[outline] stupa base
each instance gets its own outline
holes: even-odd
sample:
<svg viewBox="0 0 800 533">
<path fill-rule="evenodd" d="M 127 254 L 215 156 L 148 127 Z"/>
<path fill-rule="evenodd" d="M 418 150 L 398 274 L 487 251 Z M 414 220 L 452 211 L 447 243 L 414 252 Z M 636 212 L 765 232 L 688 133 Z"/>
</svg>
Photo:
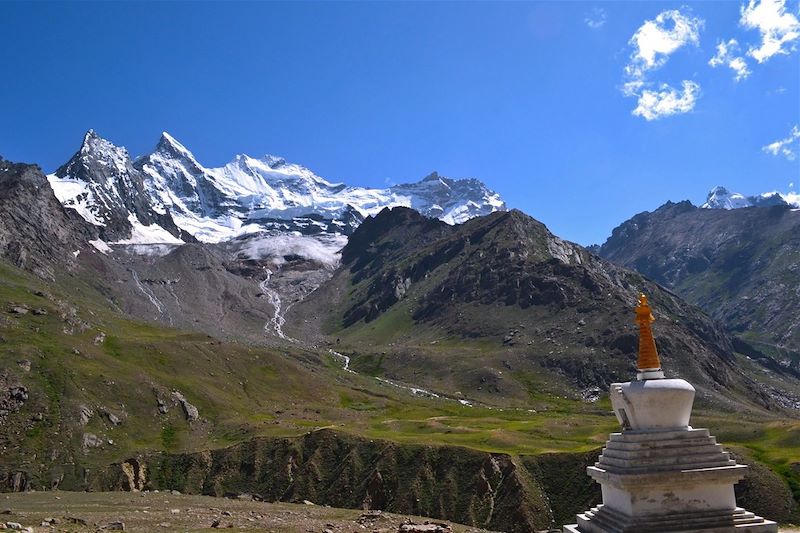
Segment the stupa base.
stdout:
<svg viewBox="0 0 800 533">
<path fill-rule="evenodd" d="M 636 517 L 627 516 L 604 506 L 600 505 L 577 516 L 578 524 L 568 525 L 563 528 L 564 533 L 634 533 L 643 532 L 720 533 L 777 533 L 778 529 L 776 522 L 767 520 L 741 508 L 725 511 L 696 511 L 685 513 L 674 513 Z"/>
</svg>

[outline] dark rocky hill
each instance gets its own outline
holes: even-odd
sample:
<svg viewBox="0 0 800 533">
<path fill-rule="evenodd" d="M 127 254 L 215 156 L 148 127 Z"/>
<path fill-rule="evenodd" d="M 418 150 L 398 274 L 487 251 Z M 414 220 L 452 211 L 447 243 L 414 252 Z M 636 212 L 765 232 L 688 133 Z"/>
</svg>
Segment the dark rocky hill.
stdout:
<svg viewBox="0 0 800 533">
<path fill-rule="evenodd" d="M 404 208 L 394 208 L 366 220 L 353 235 L 342 254 L 342 266 L 330 282 L 293 310 L 297 319 L 316 315 L 323 331 L 352 353 L 355 368 L 393 378 L 405 379 L 480 398 L 528 398 L 544 390 L 591 398 L 593 390 L 605 390 L 611 382 L 633 376 L 637 337 L 631 311 L 640 290 L 648 294 L 655 307 L 657 340 L 667 372 L 690 379 L 700 390 L 700 399 L 729 407 L 738 402 L 769 405 L 782 395 L 768 392 L 738 368 L 732 337 L 699 309 L 633 271 L 621 268 L 551 234 L 543 224 L 518 211 L 492 214 L 452 227 Z"/>
<path fill-rule="evenodd" d="M 74 211 L 63 208 L 54 195 L 46 178 L 38 166 L 20 163 L 12 163 L 0 158 L 0 256 L 16 266 L 35 273 L 40 277 L 50 280 L 55 280 L 55 271 L 60 267 L 68 270 L 75 267 L 77 255 L 88 248 L 87 241 L 97 235 Z"/>
<path fill-rule="evenodd" d="M 622 266 L 636 270 L 702 308 L 732 331 L 746 338 L 765 340 L 793 351 L 800 351 L 800 212 L 787 206 L 757 207 L 729 210 L 698 208 L 686 201 L 677 204 L 669 202 L 653 212 L 640 213 L 617 227 L 598 251 L 601 256 Z"/>
</svg>

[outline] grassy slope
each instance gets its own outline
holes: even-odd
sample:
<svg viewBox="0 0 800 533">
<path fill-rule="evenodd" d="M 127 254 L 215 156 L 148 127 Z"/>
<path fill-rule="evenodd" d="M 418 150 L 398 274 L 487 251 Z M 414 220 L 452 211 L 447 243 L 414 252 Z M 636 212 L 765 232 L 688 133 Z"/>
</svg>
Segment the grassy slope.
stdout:
<svg viewBox="0 0 800 533">
<path fill-rule="evenodd" d="M 103 464 L 142 450 L 182 451 L 218 447 L 256 436 L 301 434 L 311 428 L 340 425 L 353 433 L 408 441 L 462 444 L 485 450 L 531 453 L 551 449 L 588 449 L 597 446 L 614 423 L 607 410 L 557 398 L 543 399 L 538 413 L 463 406 L 452 400 L 422 398 L 364 376 L 345 373 L 333 357 L 293 348 L 279 349 L 216 341 L 208 336 L 131 320 L 115 313 L 81 281 L 71 277 L 60 287 L 47 287 L 35 278 L 0 263 L 0 300 L 3 304 L 0 326 L 0 362 L 11 378 L 27 386 L 31 396 L 19 412 L 9 416 L 8 449 L 2 463 L 33 466 L 36 457 L 50 457 L 53 448 L 71 449 L 75 457 L 60 457 L 55 463 Z M 180 391 L 199 409 L 202 421 L 189 425 L 177 404 L 165 415 L 157 415 L 156 397 L 168 400 L 172 389 Z M 115 443 L 84 453 L 78 450 L 84 432 L 92 432 Z M 16 315 L 6 312 L 11 303 L 47 311 L 45 315 Z M 78 425 L 81 404 L 96 412 L 85 428 Z M 124 421 L 116 428 L 97 412 L 103 407 Z M 76 316 L 66 321 L 61 317 L 69 299 L 77 310 Z M 562 422 L 568 414 L 585 414 L 583 428 L 575 422 Z M 83 332 L 69 325 L 83 320 L 88 327 Z M 31 360 L 31 372 L 25 372 L 17 362 Z M 101 332 L 106 334 L 104 342 L 94 342 Z M 44 420 L 31 420 L 39 412 Z M 69 297 L 80 292 L 84 298 Z"/>
<path fill-rule="evenodd" d="M 420 398 L 367 377 L 344 372 L 332 356 L 292 348 L 278 349 L 217 341 L 209 337 L 130 320 L 116 313 L 91 287 L 75 277 L 65 277 L 60 286 L 45 286 L 40 280 L 0 262 L 0 364 L 11 381 L 17 380 L 29 388 L 30 397 L 19 412 L 10 414 L 2 435 L 4 449 L 0 469 L 25 468 L 39 486 L 47 486 L 52 478 L 65 474 L 64 486 L 78 485 L 84 468 L 95 468 L 146 450 L 185 451 L 221 447 L 257 436 L 297 435 L 313 428 L 332 426 L 362 436 L 425 444 L 450 444 L 517 455 L 562 451 L 587 451 L 598 448 L 617 426 L 605 398 L 592 405 L 541 391 L 530 375 L 529 409 L 515 408 L 466 407 L 452 400 Z M 800 457 L 800 422 L 768 416 L 746 419 L 712 413 L 700 413 L 694 425 L 708 425 L 724 444 L 736 444 L 752 451 L 753 455 L 791 478 L 790 463 Z M 189 424 L 176 404 L 163 416 L 156 412 L 156 395 L 167 400 L 172 389 L 180 390 L 200 411 L 201 421 Z M 79 446 L 85 431 L 115 442 L 86 452 Z M 10 303 L 45 309 L 46 315 L 14 315 L 6 312 Z M 85 428 L 78 424 L 79 405 L 89 406 L 95 413 Z M 97 413 L 103 407 L 124 420 L 117 428 Z M 31 372 L 24 371 L 16 362 L 26 359 L 32 362 Z M 76 307 L 75 317 L 64 319 L 70 304 Z M 107 335 L 103 343 L 94 342 L 100 331 Z M 86 321 L 85 332 L 74 325 Z"/>
</svg>

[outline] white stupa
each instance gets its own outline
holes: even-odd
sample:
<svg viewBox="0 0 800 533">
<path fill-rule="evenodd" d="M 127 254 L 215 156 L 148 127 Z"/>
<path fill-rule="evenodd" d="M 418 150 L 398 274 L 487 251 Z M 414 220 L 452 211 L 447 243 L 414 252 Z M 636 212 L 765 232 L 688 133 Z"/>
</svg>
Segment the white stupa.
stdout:
<svg viewBox="0 0 800 533">
<path fill-rule="evenodd" d="M 645 296 L 641 295 L 636 314 L 640 332 L 637 381 L 611 384 L 610 396 L 613 409 L 623 429 L 621 433 L 612 433 L 596 464 L 587 468 L 587 473 L 601 485 L 603 503 L 577 516 L 577 524 L 565 526 L 564 533 L 704 532 L 709 533 L 778 532 L 777 525 L 736 506 L 734 484 L 743 478 L 747 465 L 736 464 L 709 433 L 708 429 L 694 429 L 689 424 L 695 391 L 691 384 L 681 379 L 664 379 L 651 329 L 652 315 Z"/>
</svg>

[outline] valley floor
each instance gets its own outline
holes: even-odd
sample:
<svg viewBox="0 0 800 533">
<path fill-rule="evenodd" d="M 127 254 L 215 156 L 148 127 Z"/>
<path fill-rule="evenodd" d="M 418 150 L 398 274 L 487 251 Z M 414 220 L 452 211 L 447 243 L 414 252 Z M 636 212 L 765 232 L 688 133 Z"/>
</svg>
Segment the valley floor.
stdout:
<svg viewBox="0 0 800 533">
<path fill-rule="evenodd" d="M 160 531 L 214 531 L 218 529 L 280 532 L 291 533 L 329 532 L 338 533 L 360 531 L 390 533 L 397 532 L 402 524 L 424 524 L 427 519 L 388 513 L 343 509 L 307 504 L 268 503 L 163 492 L 77 492 L 56 491 L 7 494 L 0 499 L 0 524 L 14 522 L 38 532 L 53 531 L 77 532 L 105 530 L 113 530 L 116 523 L 123 523 L 125 531 L 155 532 Z M 430 523 L 450 525 L 452 533 L 480 533 L 484 530 L 437 520 Z M 42 525 L 43 521 L 53 519 L 57 521 L 51 526 Z"/>
</svg>

